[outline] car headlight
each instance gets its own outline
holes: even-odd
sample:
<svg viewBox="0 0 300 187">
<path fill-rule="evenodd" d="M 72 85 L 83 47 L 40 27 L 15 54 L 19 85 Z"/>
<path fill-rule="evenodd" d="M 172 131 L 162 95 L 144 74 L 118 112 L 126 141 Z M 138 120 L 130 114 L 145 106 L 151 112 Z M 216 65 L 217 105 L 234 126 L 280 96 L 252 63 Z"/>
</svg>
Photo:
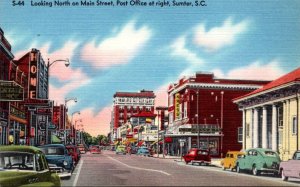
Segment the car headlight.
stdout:
<svg viewBox="0 0 300 187">
<path fill-rule="evenodd" d="M 67 161 L 63 161 L 63 163 L 65 166 L 68 165 Z"/>
</svg>

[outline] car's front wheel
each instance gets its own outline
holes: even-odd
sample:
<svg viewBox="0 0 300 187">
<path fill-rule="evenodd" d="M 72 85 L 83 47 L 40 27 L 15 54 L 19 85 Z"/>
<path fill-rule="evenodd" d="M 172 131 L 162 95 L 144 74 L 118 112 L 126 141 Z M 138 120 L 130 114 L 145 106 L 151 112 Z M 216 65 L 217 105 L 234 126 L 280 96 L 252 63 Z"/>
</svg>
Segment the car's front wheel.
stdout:
<svg viewBox="0 0 300 187">
<path fill-rule="evenodd" d="M 258 171 L 255 165 L 252 167 L 252 173 L 254 176 L 258 176 L 260 174 L 259 169 Z"/>
<path fill-rule="evenodd" d="M 287 181 L 288 179 L 288 177 L 286 175 L 285 177 L 284 170 L 281 170 L 281 177 L 283 181 Z"/>
<path fill-rule="evenodd" d="M 237 165 L 236 168 L 237 173 L 241 173 L 241 170 L 239 165 Z"/>
</svg>

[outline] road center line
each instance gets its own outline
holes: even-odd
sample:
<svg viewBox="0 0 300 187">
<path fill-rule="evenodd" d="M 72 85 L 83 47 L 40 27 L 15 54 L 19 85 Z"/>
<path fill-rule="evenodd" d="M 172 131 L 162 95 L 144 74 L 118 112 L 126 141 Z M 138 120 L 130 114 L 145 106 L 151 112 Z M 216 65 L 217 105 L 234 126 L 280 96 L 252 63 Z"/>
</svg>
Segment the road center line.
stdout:
<svg viewBox="0 0 300 187">
<path fill-rule="evenodd" d="M 109 156 L 105 156 L 109 158 L 110 158 L 110 159 L 115 161 L 129 168 L 135 169 L 138 170 L 142 170 L 146 171 L 157 172 L 170 176 L 171 174 L 168 173 L 161 170 L 148 169 L 144 168 L 137 167 L 128 165 L 120 161 Z"/>
<path fill-rule="evenodd" d="M 77 184 L 77 183 L 80 173 L 83 163 L 83 162 L 82 158 L 79 162 L 79 166 L 75 179 L 73 183 L 73 187 L 78 185 Z"/>
</svg>

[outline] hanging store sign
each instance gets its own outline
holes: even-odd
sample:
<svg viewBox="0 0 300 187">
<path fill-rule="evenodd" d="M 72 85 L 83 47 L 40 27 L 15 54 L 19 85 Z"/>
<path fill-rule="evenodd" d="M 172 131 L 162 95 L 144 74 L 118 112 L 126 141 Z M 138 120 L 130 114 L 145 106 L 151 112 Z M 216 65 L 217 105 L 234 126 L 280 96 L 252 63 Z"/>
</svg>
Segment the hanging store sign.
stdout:
<svg viewBox="0 0 300 187">
<path fill-rule="evenodd" d="M 180 117 L 180 93 L 176 93 L 175 96 L 175 119 L 179 119 Z"/>
<path fill-rule="evenodd" d="M 8 81 L 0 80 L 0 101 L 23 101 L 24 99 L 24 88 L 18 84 L 14 81 Z"/>
<path fill-rule="evenodd" d="M 37 73 L 38 69 L 37 64 L 37 53 L 31 53 L 31 60 L 29 68 L 30 75 L 29 82 L 29 96 L 31 99 L 36 98 L 37 98 Z"/>
</svg>

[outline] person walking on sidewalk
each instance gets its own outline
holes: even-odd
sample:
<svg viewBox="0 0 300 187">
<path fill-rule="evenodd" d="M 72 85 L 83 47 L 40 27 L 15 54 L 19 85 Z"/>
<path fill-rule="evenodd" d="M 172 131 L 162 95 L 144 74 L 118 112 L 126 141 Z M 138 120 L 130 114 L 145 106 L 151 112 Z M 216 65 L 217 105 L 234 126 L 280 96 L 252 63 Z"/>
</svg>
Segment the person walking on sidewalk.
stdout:
<svg viewBox="0 0 300 187">
<path fill-rule="evenodd" d="M 131 154 L 131 146 L 128 146 L 127 148 L 127 152 L 130 156 Z"/>
</svg>

